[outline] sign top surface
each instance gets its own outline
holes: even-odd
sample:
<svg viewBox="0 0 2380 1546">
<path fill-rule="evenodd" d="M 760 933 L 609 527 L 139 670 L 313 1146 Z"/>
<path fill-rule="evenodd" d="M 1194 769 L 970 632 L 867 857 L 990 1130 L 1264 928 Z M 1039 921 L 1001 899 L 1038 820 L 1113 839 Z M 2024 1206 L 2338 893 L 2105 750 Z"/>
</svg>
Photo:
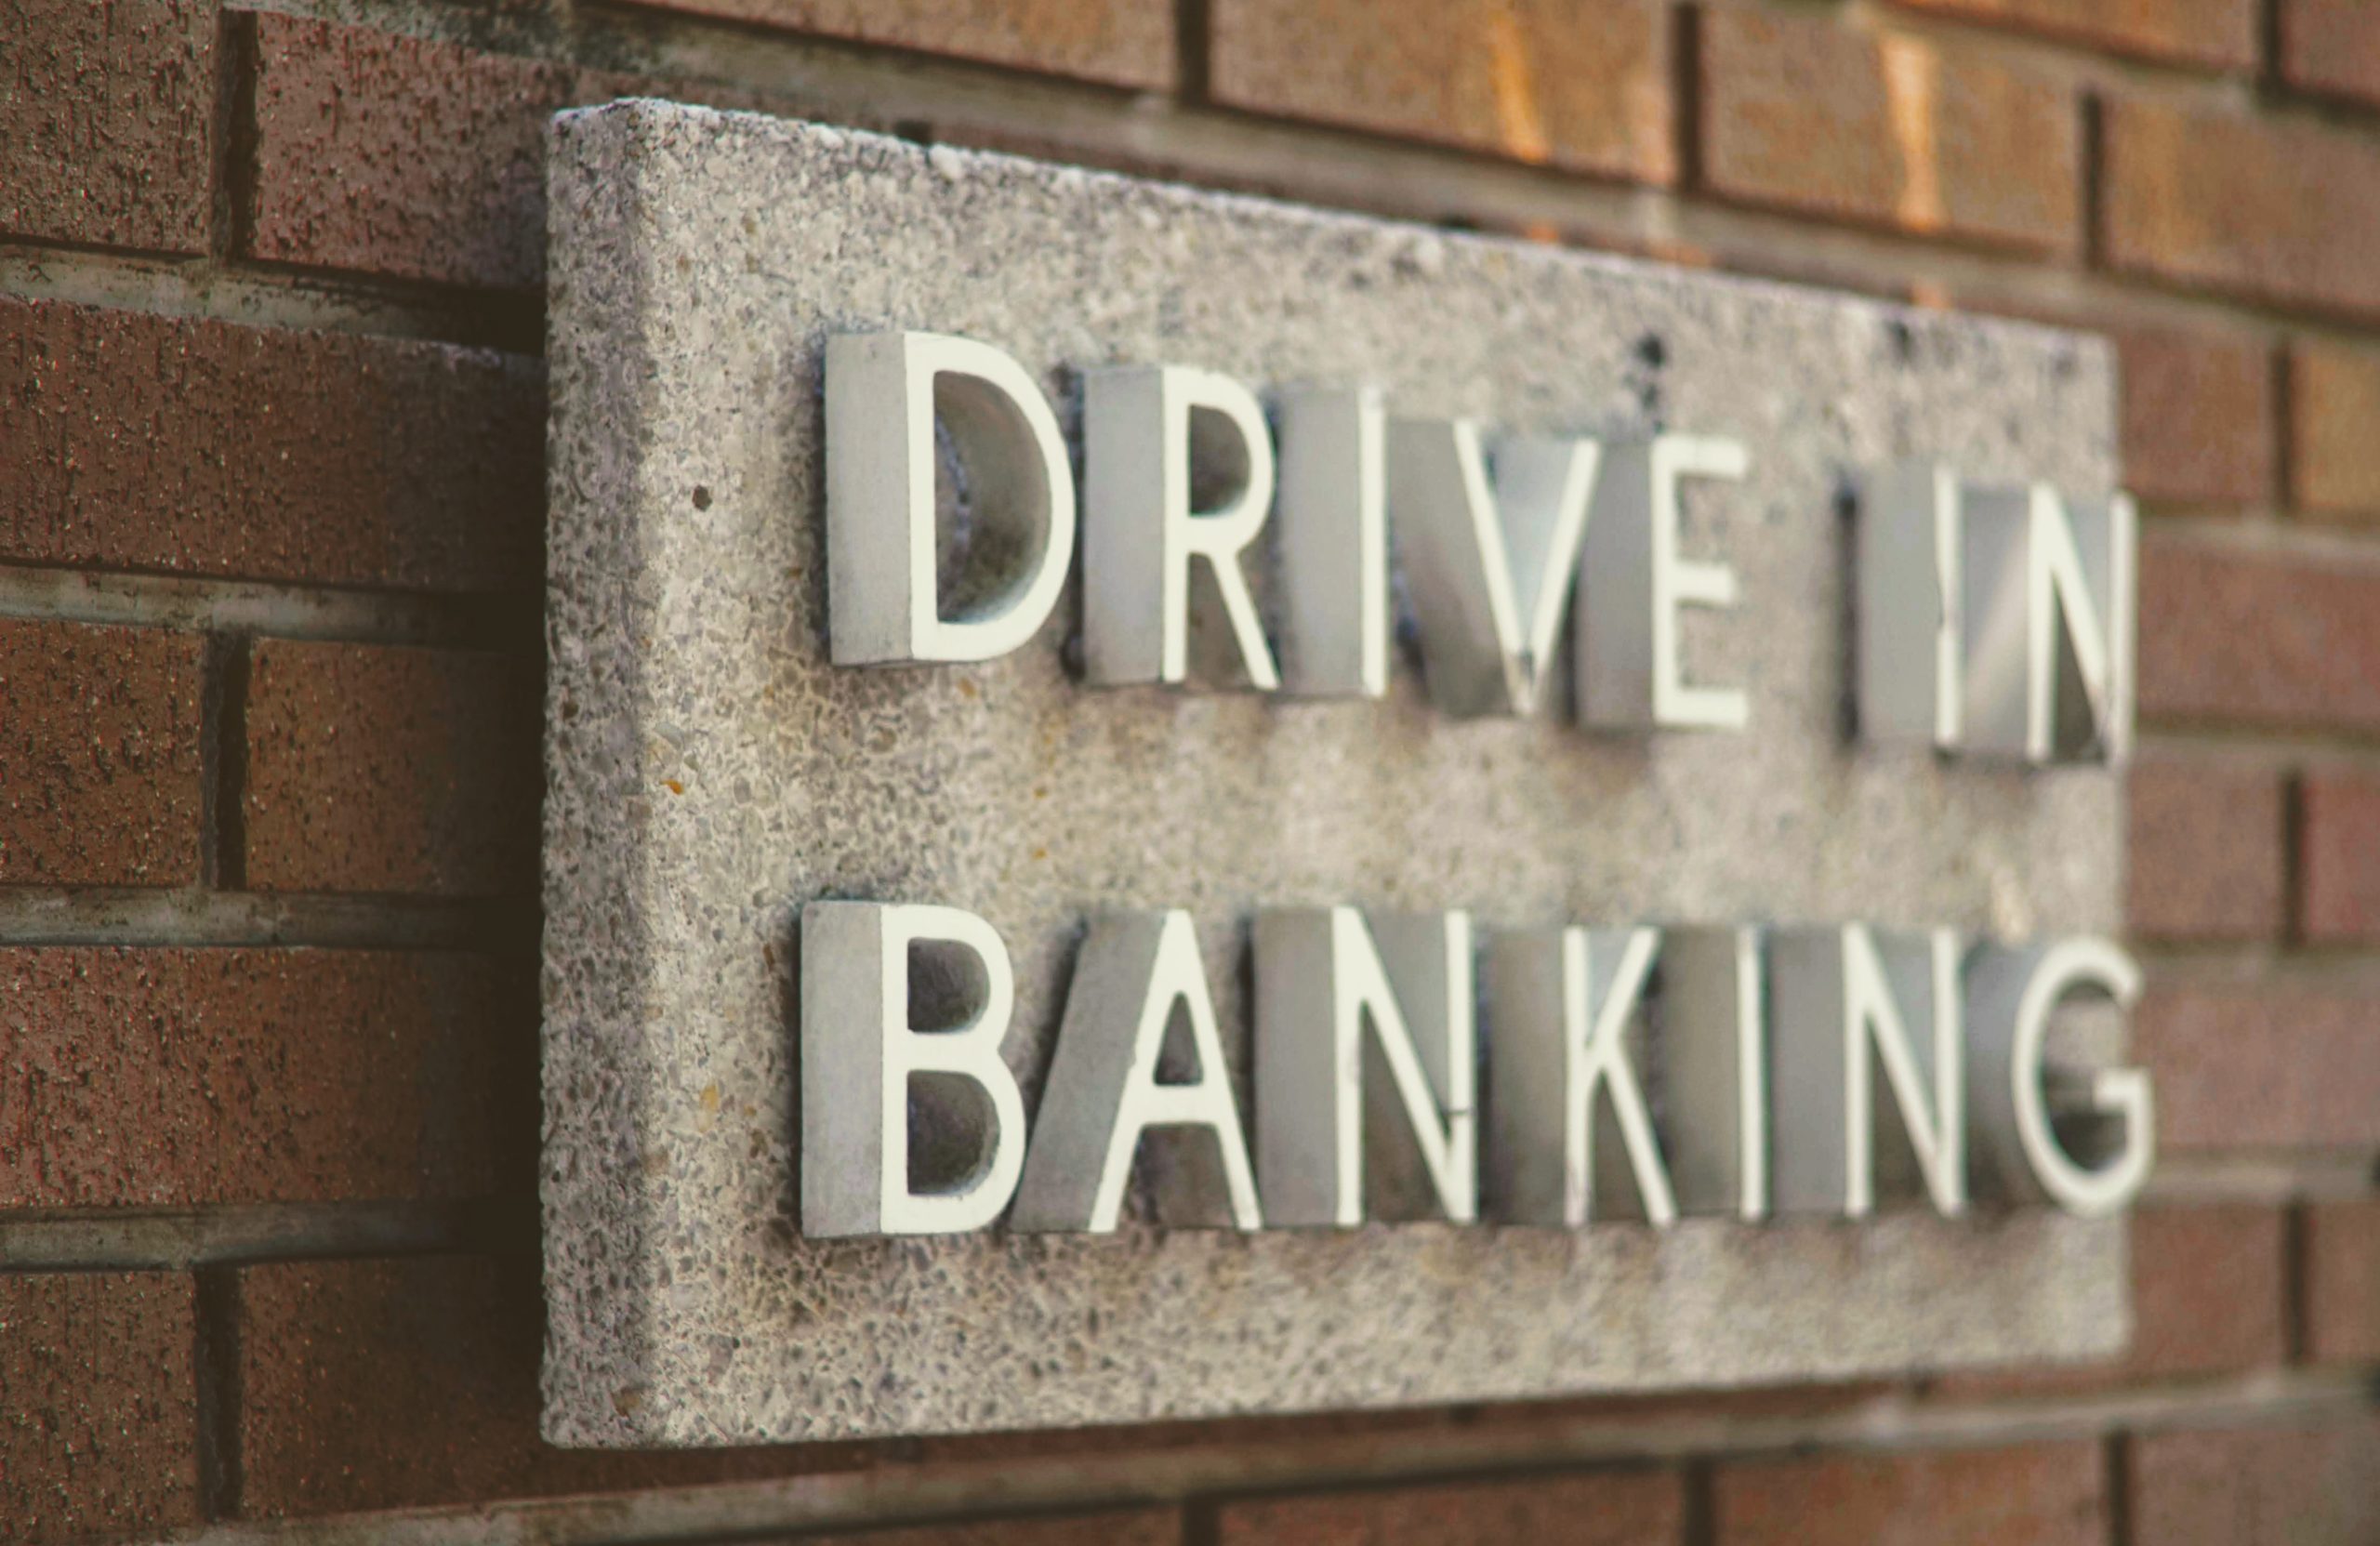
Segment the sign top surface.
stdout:
<svg viewBox="0 0 2380 1546">
<path fill-rule="evenodd" d="M 805 1241 L 796 1224 L 795 944 L 800 907 L 824 896 L 948 903 L 989 918 L 1015 956 L 1017 1026 L 1005 1050 L 1032 1104 L 1085 917 L 1109 908 L 1185 906 L 1197 918 L 1226 1047 L 1246 1103 L 1245 923 L 1260 905 L 1470 908 L 1482 927 L 1641 921 L 1946 925 L 2006 937 L 2113 931 L 2119 920 L 2121 784 L 2105 767 L 2026 770 L 1851 742 L 1846 481 L 1898 458 L 1942 458 L 1969 474 L 2106 493 L 2116 482 L 2108 350 L 2082 337 L 1347 217 L 760 117 L 641 102 L 562 115 L 551 139 L 551 495 L 545 958 L 547 1432 L 567 1444 L 715 1445 L 1824 1378 L 2111 1351 L 2124 1335 L 2122 1224 L 2046 1214 L 1561 1230 L 1404 1224 L 1243 1235 L 1128 1223 L 1115 1235 Z M 1501 431 L 1729 434 L 1752 450 L 1745 482 L 1688 498 L 1686 542 L 1735 566 L 1741 603 L 1684 623 L 1688 672 L 1748 689 L 1747 732 L 1596 737 L 1560 718 L 1454 720 L 1431 708 L 1403 649 L 1385 701 L 1287 702 L 1245 693 L 1084 688 L 1067 661 L 1074 588 L 1032 643 L 985 665 L 862 670 L 827 664 L 821 364 L 829 336 L 897 327 L 968 336 L 1014 354 L 1078 430 L 1081 371 L 1112 364 L 1195 363 L 1265 390 L 1307 383 L 1377 385 L 1395 415 L 1474 416 Z"/>
</svg>

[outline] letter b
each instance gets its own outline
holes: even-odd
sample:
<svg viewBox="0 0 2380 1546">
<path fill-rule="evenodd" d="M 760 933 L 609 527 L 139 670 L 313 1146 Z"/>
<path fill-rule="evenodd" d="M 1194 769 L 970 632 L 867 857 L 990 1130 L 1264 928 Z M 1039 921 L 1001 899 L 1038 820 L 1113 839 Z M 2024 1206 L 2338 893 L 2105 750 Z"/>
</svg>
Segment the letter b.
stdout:
<svg viewBox="0 0 2380 1546">
<path fill-rule="evenodd" d="M 1013 1008 L 1013 977 L 1005 947 L 987 921 L 957 908 L 822 901 L 805 908 L 800 926 L 801 1221 L 804 1234 L 819 1237 L 959 1233 L 989 1225 L 1009 1203 L 1022 1171 L 1025 1130 L 1021 1093 L 999 1051 Z M 927 1149 L 966 1149 L 967 1173 L 951 1185 L 919 1187 L 912 1174 L 912 1121 L 922 1114 L 932 1126 L 919 1134 Z M 964 1018 L 957 1026 L 919 1025 L 920 983 Z"/>
</svg>

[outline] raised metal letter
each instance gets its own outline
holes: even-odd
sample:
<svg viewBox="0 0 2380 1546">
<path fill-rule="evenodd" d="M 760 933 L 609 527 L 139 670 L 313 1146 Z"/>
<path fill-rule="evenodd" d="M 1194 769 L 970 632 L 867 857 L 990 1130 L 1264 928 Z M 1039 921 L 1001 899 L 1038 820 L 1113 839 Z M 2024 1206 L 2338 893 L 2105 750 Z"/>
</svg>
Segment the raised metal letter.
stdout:
<svg viewBox="0 0 2380 1546">
<path fill-rule="evenodd" d="M 1740 688 L 1686 684 L 1680 657 L 1678 611 L 1686 604 L 1732 608 L 1739 595 L 1735 572 L 1723 563 L 1688 561 L 1679 555 L 1680 482 L 1688 476 L 1740 482 L 1749 470 L 1749 455 L 1737 441 L 1664 434 L 1650 441 L 1606 445 L 1584 547 L 1577 646 L 1580 719 L 1595 728 L 1634 730 L 1686 727 L 1742 729 L 1748 719 L 1748 703 Z"/>
<path fill-rule="evenodd" d="M 1033 637 L 1056 601 L 1073 558 L 1077 498 L 1065 444 L 1043 391 L 1011 356 L 984 343 L 917 331 L 831 337 L 826 346 L 826 449 L 830 654 L 836 665 L 979 661 L 1008 654 Z M 980 542 L 1017 551 L 1022 568 L 1005 587 L 954 618 L 942 617 L 937 589 L 936 427 L 938 416 L 963 455 Z"/>
<path fill-rule="evenodd" d="M 1093 922 L 1073 976 L 1054 1060 L 1036 1120 L 1011 1227 L 1031 1231 L 1114 1231 L 1142 1134 L 1151 1127 L 1200 1127 L 1212 1130 L 1228 1199 L 1228 1217 L 1201 1221 L 1256 1230 L 1262 1222 L 1239 1115 L 1234 1100 L 1194 929 L 1187 912 L 1173 910 L 1104 916 Z M 1160 1053 L 1177 1004 L 1185 1020 L 1197 1065 L 1196 1077 L 1182 1082 L 1158 1082 Z M 1176 1208 L 1165 1208 L 1163 1222 L 1175 1226 L 1192 1222 Z"/>
<path fill-rule="evenodd" d="M 1781 930 L 1772 936 L 1769 976 L 1777 1119 L 1772 1168 L 1775 1205 L 1778 1211 L 1866 1216 L 1873 1210 L 1878 1191 L 1903 1191 L 1913 1169 L 1939 1213 L 1959 1215 L 1965 1202 L 1959 938 L 1950 930 L 1917 935 L 1889 934 L 1856 925 Z M 1873 1094 L 1873 1071 L 1880 1064 L 1900 1122 L 1888 1123 Z"/>
<path fill-rule="evenodd" d="M 1964 694 L 1961 744 L 1968 749 L 2043 763 L 2059 760 L 2124 761 L 2129 756 L 2133 716 L 2136 520 L 2128 496 L 2069 501 L 2043 483 L 2018 489 L 1968 489 L 1963 501 L 1964 594 L 1962 605 Z"/>
<path fill-rule="evenodd" d="M 1578 1227 L 1595 1218 L 1644 1218 L 1661 1227 L 1673 1222 L 1677 1210 L 1645 1097 L 1635 1072 L 1628 1040 L 1660 940 L 1657 930 L 1593 930 L 1572 927 L 1499 934 L 1489 950 L 1490 1190 L 1498 1216 L 1517 1222 Z M 1606 1095 L 1618 1134 L 1594 1120 L 1597 1090 Z M 1622 1158 L 1634 1178 L 1633 1192 L 1617 1179 Z"/>
<path fill-rule="evenodd" d="M 981 1228 L 996 1219 L 1014 1191 L 1024 1157 L 1025 1128 L 1021 1094 L 999 1052 L 1014 1003 L 1009 953 L 988 922 L 953 907 L 820 901 L 802 910 L 800 966 L 801 1216 L 804 1234 L 820 1236 L 957 1233 Z M 916 1191 L 909 1176 L 912 1097 L 954 1095 L 970 1089 L 980 1097 L 958 1138 L 973 1149 L 971 1173 L 946 1190 Z M 962 1024 L 918 1027 L 912 1018 L 912 946 L 919 946 L 943 994 L 966 1000 Z"/>
<path fill-rule="evenodd" d="M 1763 932 L 1755 928 L 1689 927 L 1662 931 L 1658 1020 L 1666 1106 L 1663 1134 L 1678 1207 L 1688 1215 L 1732 1215 L 1752 1222 L 1766 1216 L 1768 1207 L 1766 1000 Z"/>
<path fill-rule="evenodd" d="M 1955 475 L 1943 465 L 1903 463 L 1862 479 L 1857 520 L 1857 701 L 1860 733 L 1871 741 L 1924 743 L 1947 750 L 1960 744 L 1962 691 L 1961 490 Z"/>
<path fill-rule="evenodd" d="M 1435 706 L 1452 716 L 1533 714 L 1571 595 L 1599 460 L 1596 443 L 1579 439 L 1515 439 L 1498 446 L 1492 480 L 1478 427 L 1471 421 L 1398 420 L 1390 445 L 1390 500 L 1421 639 L 1426 685 Z"/>
<path fill-rule="evenodd" d="M 1224 376 L 1183 366 L 1145 366 L 1092 372 L 1086 377 L 1084 412 L 1086 504 L 1084 607 L 1086 672 L 1093 684 L 1181 683 L 1187 675 L 1191 561 L 1205 559 L 1250 684 L 1260 690 L 1276 690 L 1280 682 L 1241 561 L 1271 512 L 1276 482 L 1274 450 L 1262 406 L 1247 388 Z M 1219 416 L 1236 440 L 1247 473 L 1234 498 L 1219 510 L 1193 509 L 1191 437 L 1193 414 L 1204 411 Z"/>
<path fill-rule="evenodd" d="M 1363 1036 L 1368 1022 L 1447 1219 L 1464 1223 L 1476 1218 L 1474 971 L 1469 918 L 1463 912 L 1366 919 L 1350 906 L 1262 912 L 1255 926 L 1255 1051 L 1258 1178 L 1264 1216 L 1271 1224 L 1354 1226 L 1364 1220 Z"/>
<path fill-rule="evenodd" d="M 2113 1213 L 2130 1204 L 2147 1180 L 2153 1156 L 2155 1117 L 2152 1088 L 2144 1070 L 2111 1068 L 2063 1078 L 2047 1065 L 2046 1046 L 2052 1014 L 2062 999 L 2078 989 L 2097 990 L 2128 1013 L 2140 997 L 2140 971 L 2119 946 L 2101 939 L 2086 938 L 2016 949 L 1991 947 L 1979 951 L 1967 983 L 1978 1143 L 2003 1194 L 2021 1201 L 2048 1200 L 2072 1213 L 2093 1216 Z M 2078 1163 L 2053 1127 L 2053 1104 L 2058 1116 L 2090 1116 L 2122 1122 L 2111 1160 L 2093 1169 Z"/>
<path fill-rule="evenodd" d="M 1281 673 L 1286 692 L 1302 696 L 1382 696 L 1388 685 L 1390 631 L 1384 461 L 1384 415 L 1377 388 L 1348 389 L 1296 388 L 1279 393 L 1280 452 L 1276 544 L 1280 584 Z"/>
</svg>

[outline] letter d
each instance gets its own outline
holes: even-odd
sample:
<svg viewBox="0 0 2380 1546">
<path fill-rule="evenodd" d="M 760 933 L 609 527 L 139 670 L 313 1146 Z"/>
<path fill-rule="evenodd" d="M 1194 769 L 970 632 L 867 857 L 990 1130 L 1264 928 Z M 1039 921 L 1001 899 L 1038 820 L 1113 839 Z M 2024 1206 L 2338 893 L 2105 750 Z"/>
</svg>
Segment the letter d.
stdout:
<svg viewBox="0 0 2380 1546">
<path fill-rule="evenodd" d="M 826 432 L 830 653 L 836 665 L 984 661 L 1012 652 L 1034 635 L 1053 608 L 1072 561 L 1076 535 L 1076 493 L 1065 446 L 1044 392 L 1012 356 L 986 344 L 917 331 L 832 337 L 826 347 Z M 964 459 L 979 550 L 1013 551 L 1017 568 L 988 595 L 944 616 L 937 590 L 936 420 L 949 430 Z"/>
</svg>

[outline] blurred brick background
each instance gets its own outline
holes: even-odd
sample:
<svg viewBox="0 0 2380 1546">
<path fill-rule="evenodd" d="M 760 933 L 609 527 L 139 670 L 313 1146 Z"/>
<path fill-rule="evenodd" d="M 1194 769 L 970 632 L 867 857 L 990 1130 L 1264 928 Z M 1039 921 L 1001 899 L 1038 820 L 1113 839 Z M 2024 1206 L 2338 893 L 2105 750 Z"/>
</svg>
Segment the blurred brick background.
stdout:
<svg viewBox="0 0 2380 1546">
<path fill-rule="evenodd" d="M 2380 1540 L 2380 5 L 2327 0 L 0 0 L 0 1539 L 350 1540 L 403 1510 L 415 1542 L 789 1536 L 904 1546 L 1328 1542 L 1872 1542 L 2328 1546 Z M 2137 1032 L 2163 1104 L 2164 1159 L 2134 1232 L 2137 1345 L 2119 1365 L 1849 1387 L 668 1456 L 562 1454 L 536 1439 L 535 823 L 542 461 L 540 123 L 557 108 L 636 91 L 821 118 L 1707 267 L 2100 328 L 2121 350 L 2127 479 L 2145 507 L 2140 762 L 2132 783 L 2130 918 L 2153 984 Z"/>
</svg>

